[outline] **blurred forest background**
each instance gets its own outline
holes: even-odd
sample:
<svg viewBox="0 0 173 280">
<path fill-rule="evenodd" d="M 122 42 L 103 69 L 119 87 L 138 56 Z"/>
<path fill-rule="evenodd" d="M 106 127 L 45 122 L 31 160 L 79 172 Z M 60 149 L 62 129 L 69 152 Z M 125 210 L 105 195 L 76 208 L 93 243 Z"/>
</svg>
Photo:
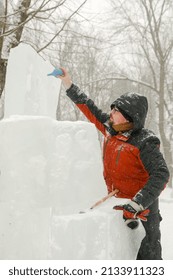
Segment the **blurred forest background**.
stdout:
<svg viewBox="0 0 173 280">
<path fill-rule="evenodd" d="M 130 91 L 135 91 L 143 94 L 148 98 L 150 106 L 146 127 L 153 130 L 160 138 L 162 143 L 161 147 L 172 175 L 173 163 L 172 151 L 173 145 L 173 15 L 173 0 L 106 0 L 102 10 L 99 6 L 100 1 L 88 0 L 0 0 L 0 92 L 1 120 L 3 116 L 3 108 L 5 93 L 4 88 L 9 54 L 11 49 L 22 43 L 29 44 L 46 60 L 50 61 L 54 67 L 62 66 L 68 69 L 74 83 L 90 96 L 103 111 L 109 112 L 111 103 L 121 94 Z M 84 117 L 66 96 L 64 88 L 62 88 L 57 109 L 57 120 L 84 120 Z M 97 2 L 98 9 L 92 9 L 93 2 Z M 172 181 L 171 176 L 170 185 Z"/>
</svg>

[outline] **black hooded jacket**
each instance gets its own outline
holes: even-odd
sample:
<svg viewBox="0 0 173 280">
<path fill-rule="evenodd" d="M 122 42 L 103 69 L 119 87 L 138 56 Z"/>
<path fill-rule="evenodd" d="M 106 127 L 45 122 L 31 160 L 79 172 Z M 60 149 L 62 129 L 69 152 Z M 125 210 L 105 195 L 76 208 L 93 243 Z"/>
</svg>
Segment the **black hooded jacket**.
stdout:
<svg viewBox="0 0 173 280">
<path fill-rule="evenodd" d="M 111 126 L 109 123 L 110 116 L 98 108 L 91 99 L 86 96 L 74 83 L 67 91 L 67 95 L 78 107 L 93 124 L 102 132 L 105 137 L 104 154 L 104 176 L 109 192 L 111 187 L 121 189 L 121 182 L 123 191 L 123 184 L 126 185 L 125 195 L 121 197 L 131 198 L 144 208 L 148 208 L 158 197 L 164 188 L 169 178 L 169 172 L 162 154 L 159 149 L 160 142 L 153 132 L 144 128 L 145 121 L 148 109 L 148 103 L 146 97 L 140 95 L 135 93 L 127 93 L 122 95 L 111 104 L 111 108 L 116 107 L 123 113 L 131 118 L 134 125 L 133 130 L 120 136 Z M 134 197 L 131 197 L 130 193 L 133 193 L 130 189 L 134 189 Z M 135 181 L 138 186 L 136 193 L 135 192 Z M 129 176 L 129 169 L 133 171 Z M 126 176 L 128 172 L 128 177 Z"/>
<path fill-rule="evenodd" d="M 134 126 L 133 130 L 135 131 L 140 129 L 144 127 L 145 122 L 148 110 L 148 102 L 146 97 L 132 92 L 130 92 L 122 95 L 114 101 L 111 105 L 111 109 L 114 107 L 116 107 L 121 110 L 119 111 L 125 112 L 125 114 L 129 116 L 133 120 Z"/>
</svg>

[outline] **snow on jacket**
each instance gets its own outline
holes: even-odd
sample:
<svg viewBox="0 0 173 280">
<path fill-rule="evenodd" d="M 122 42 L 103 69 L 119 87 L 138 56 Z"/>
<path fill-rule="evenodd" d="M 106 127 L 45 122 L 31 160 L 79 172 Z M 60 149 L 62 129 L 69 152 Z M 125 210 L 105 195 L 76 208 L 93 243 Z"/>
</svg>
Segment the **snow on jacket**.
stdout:
<svg viewBox="0 0 173 280">
<path fill-rule="evenodd" d="M 109 120 L 110 116 L 106 113 L 103 113 L 86 94 L 81 91 L 74 83 L 67 91 L 67 95 L 78 107 L 85 115 L 103 134 L 105 138 L 104 140 L 103 153 L 104 177 L 109 193 L 115 189 L 119 190 L 117 197 L 132 199 L 146 208 L 156 200 L 164 188 L 169 178 L 169 172 L 162 154 L 159 149 L 160 142 L 153 132 L 146 129 L 144 129 L 144 125 L 148 109 L 147 99 L 143 96 L 133 93 L 128 93 L 121 96 L 111 104 L 111 109 L 115 106 L 126 113 L 133 121 L 134 127 L 131 133 L 118 134 L 109 124 Z"/>
</svg>

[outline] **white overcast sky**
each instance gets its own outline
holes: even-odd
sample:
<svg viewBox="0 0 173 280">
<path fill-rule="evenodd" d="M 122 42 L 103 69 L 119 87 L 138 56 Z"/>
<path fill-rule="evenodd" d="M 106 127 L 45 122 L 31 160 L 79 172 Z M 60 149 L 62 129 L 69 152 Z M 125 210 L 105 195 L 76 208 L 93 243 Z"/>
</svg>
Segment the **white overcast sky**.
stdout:
<svg viewBox="0 0 173 280">
<path fill-rule="evenodd" d="M 88 0 L 88 2 L 87 0 L 88 4 L 94 12 L 100 11 L 104 11 L 104 8 L 108 5 L 106 0 Z"/>
</svg>

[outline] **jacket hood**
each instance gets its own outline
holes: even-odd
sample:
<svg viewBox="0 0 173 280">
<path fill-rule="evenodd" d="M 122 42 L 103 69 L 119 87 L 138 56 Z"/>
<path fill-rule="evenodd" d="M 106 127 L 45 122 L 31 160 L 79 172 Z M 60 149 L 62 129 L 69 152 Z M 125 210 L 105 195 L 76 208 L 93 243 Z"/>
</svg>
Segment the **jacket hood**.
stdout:
<svg viewBox="0 0 173 280">
<path fill-rule="evenodd" d="M 116 108 L 120 109 L 120 112 L 123 112 L 131 118 L 134 124 L 134 126 L 133 130 L 137 130 L 143 128 L 144 126 L 148 110 L 148 102 L 146 97 L 141 95 L 137 93 L 131 92 L 129 92 L 122 95 L 114 101 L 111 105 L 111 109 L 114 107 L 118 107 Z"/>
</svg>

